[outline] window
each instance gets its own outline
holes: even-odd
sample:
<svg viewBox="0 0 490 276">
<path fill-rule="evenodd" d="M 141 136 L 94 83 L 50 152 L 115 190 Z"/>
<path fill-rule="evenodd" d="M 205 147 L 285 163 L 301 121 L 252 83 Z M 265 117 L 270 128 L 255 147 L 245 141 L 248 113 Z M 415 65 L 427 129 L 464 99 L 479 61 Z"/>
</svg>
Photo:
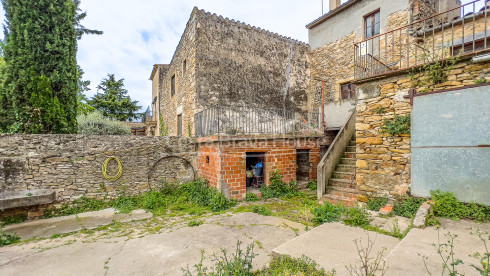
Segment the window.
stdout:
<svg viewBox="0 0 490 276">
<path fill-rule="evenodd" d="M 182 67 L 182 73 L 184 76 L 187 70 L 187 66 L 186 59 L 184 59 Z"/>
<path fill-rule="evenodd" d="M 378 10 L 369 14 L 364 17 L 364 24 L 365 32 L 364 30 L 365 39 L 367 39 L 380 34 L 380 11 Z"/>
<path fill-rule="evenodd" d="M 175 75 L 176 74 L 172 75 L 171 80 L 171 96 L 174 96 L 175 94 Z"/>
<path fill-rule="evenodd" d="M 178 115 L 177 118 L 177 134 L 178 136 L 182 136 L 182 115 Z"/>
<path fill-rule="evenodd" d="M 208 156 L 206 156 L 206 162 L 208 165 L 210 161 L 210 157 Z"/>
<path fill-rule="evenodd" d="M 341 99 L 343 100 L 347 99 L 351 99 L 355 98 L 356 90 L 355 84 L 351 83 L 346 83 L 348 84 L 342 84 L 341 87 Z"/>
</svg>

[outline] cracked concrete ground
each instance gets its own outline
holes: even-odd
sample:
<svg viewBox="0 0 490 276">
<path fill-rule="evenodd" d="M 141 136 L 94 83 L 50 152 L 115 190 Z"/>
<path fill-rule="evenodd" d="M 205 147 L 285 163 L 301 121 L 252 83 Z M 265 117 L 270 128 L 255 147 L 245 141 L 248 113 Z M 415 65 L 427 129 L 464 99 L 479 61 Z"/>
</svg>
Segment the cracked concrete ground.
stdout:
<svg viewBox="0 0 490 276">
<path fill-rule="evenodd" d="M 222 247 L 233 254 L 238 240 L 243 242 L 242 249 L 251 243 L 255 244 L 254 252 L 258 254 L 254 261 L 254 266 L 259 269 L 266 265 L 270 259 L 270 254 L 274 248 L 294 238 L 304 232 L 304 225 L 275 217 L 266 217 L 251 213 L 217 215 L 200 218 L 204 224 L 194 227 L 188 226 L 187 221 L 162 221 L 162 228 L 155 234 L 141 233 L 131 230 L 122 234 L 115 230 L 112 235 L 110 228 L 96 237 L 91 234 L 80 234 L 52 239 L 36 240 L 26 243 L 0 248 L 0 275 L 157 275 L 183 275 L 181 269 L 199 263 L 201 256 L 201 250 L 205 250 L 207 259 L 204 263 L 211 264 L 211 255 L 219 252 Z M 154 220 L 151 227 L 155 227 Z"/>
</svg>

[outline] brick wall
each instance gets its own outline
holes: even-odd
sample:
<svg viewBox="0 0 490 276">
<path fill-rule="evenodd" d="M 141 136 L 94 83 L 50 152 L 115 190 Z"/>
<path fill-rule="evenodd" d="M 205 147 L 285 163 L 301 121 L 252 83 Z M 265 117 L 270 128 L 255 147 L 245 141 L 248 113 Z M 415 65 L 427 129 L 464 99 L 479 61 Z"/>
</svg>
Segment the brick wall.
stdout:
<svg viewBox="0 0 490 276">
<path fill-rule="evenodd" d="M 243 199 L 246 193 L 246 152 L 261 152 L 265 153 L 265 170 L 264 174 L 265 180 L 268 180 L 272 172 L 276 170 L 280 170 L 283 176 L 283 181 L 288 182 L 296 180 L 296 171 L 297 167 L 296 158 L 296 149 L 309 149 L 309 161 L 311 165 L 309 175 L 309 179 L 316 179 L 316 167 L 320 160 L 320 144 L 326 142 L 319 138 L 312 138 L 304 137 L 302 138 L 250 139 L 229 139 L 220 142 L 209 139 L 202 139 L 198 149 L 199 154 L 199 175 L 209 180 L 211 184 L 224 192 L 232 198 Z M 208 155 L 210 160 L 208 165 L 205 161 Z"/>
</svg>

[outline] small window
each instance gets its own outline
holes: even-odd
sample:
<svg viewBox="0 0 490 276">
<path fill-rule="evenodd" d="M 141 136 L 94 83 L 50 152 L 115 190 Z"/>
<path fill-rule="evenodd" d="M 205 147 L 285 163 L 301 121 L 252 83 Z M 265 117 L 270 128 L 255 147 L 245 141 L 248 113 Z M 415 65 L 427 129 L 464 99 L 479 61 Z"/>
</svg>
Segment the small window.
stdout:
<svg viewBox="0 0 490 276">
<path fill-rule="evenodd" d="M 184 76 L 187 70 L 187 66 L 186 59 L 184 59 L 182 67 L 182 73 Z"/>
<path fill-rule="evenodd" d="M 365 31 L 364 30 L 365 39 L 367 39 L 380 34 L 380 11 L 378 10 L 369 14 L 364 17 L 364 21 Z"/>
<path fill-rule="evenodd" d="M 355 98 L 356 90 L 355 84 L 351 83 L 346 83 L 348 84 L 342 84 L 341 87 L 341 98 L 342 100 L 349 99 L 353 99 Z"/>
<path fill-rule="evenodd" d="M 175 75 L 176 74 L 172 75 L 171 80 L 171 96 L 174 96 L 175 94 Z"/>
<path fill-rule="evenodd" d="M 206 163 L 209 164 L 210 160 L 209 156 L 206 156 Z"/>
<path fill-rule="evenodd" d="M 177 130 L 178 130 L 177 134 L 178 136 L 182 136 L 182 115 L 178 115 L 177 118 Z"/>
</svg>

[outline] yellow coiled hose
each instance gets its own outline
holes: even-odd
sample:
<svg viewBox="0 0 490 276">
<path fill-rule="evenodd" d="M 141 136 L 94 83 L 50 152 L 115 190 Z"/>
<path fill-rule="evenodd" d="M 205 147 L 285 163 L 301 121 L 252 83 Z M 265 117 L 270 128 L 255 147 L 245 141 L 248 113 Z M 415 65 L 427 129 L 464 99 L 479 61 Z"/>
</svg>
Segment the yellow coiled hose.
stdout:
<svg viewBox="0 0 490 276">
<path fill-rule="evenodd" d="M 115 181 L 119 179 L 122 175 L 123 171 L 122 163 L 117 157 L 111 156 L 104 161 L 102 165 L 102 173 L 105 178 L 110 181 Z M 117 162 L 118 166 L 117 173 L 114 175 L 109 175 L 109 173 L 115 173 L 113 172 L 109 172 L 107 168 L 108 165 L 111 160 L 115 160 Z"/>
</svg>

